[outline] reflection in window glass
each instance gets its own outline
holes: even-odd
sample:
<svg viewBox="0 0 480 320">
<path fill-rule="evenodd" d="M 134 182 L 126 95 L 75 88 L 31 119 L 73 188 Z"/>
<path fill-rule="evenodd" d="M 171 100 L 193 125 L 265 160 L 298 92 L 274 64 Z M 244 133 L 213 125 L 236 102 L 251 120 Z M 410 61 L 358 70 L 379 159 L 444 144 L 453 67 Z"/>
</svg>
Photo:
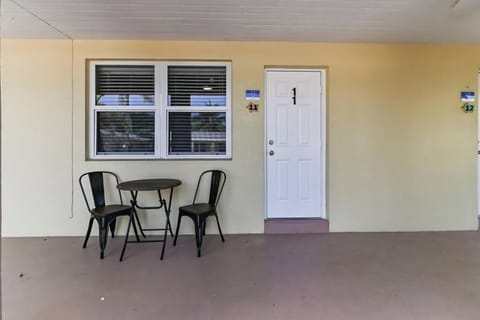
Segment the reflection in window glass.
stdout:
<svg viewBox="0 0 480 320">
<path fill-rule="evenodd" d="M 102 95 L 97 97 L 96 105 L 101 106 L 126 106 L 124 105 L 133 106 L 154 106 L 154 99 L 153 95 L 144 96 L 140 95 Z"/>
<path fill-rule="evenodd" d="M 196 154 L 207 155 L 226 155 L 226 112 L 170 112 L 168 117 L 169 123 L 169 154 L 178 155 Z"/>
<path fill-rule="evenodd" d="M 142 155 L 149 155 L 154 154 L 154 128 L 155 112 L 97 112 L 97 153 L 103 155 L 127 154 Z"/>
</svg>

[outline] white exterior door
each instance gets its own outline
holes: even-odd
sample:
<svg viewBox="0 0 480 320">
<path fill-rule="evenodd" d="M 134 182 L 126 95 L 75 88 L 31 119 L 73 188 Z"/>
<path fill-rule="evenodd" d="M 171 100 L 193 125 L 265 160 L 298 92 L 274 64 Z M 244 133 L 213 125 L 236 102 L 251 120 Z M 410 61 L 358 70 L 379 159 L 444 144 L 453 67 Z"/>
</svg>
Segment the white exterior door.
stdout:
<svg viewBox="0 0 480 320">
<path fill-rule="evenodd" d="M 325 128 L 324 71 L 319 70 L 311 71 L 267 70 L 266 75 L 266 172 L 267 218 L 325 218 Z"/>
</svg>

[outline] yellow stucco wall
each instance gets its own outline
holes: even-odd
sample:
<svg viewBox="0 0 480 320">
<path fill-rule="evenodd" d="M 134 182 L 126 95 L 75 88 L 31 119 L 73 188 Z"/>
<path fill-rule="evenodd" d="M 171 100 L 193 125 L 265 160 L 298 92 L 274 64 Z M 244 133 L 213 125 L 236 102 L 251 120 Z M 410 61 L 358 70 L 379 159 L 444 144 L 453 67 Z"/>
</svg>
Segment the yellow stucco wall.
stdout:
<svg viewBox="0 0 480 320">
<path fill-rule="evenodd" d="M 3 40 L 2 45 L 2 162 L 3 235 L 79 235 L 84 233 L 88 219 L 76 180 L 79 175 L 87 170 L 108 169 L 119 173 L 122 179 L 166 176 L 179 177 L 185 183 L 176 191 L 174 208 L 191 200 L 198 174 L 201 170 L 214 167 L 228 171 L 229 179 L 221 205 L 222 225 L 226 233 L 263 233 L 264 207 L 264 103 L 257 114 L 245 110 L 244 89 L 259 88 L 264 97 L 264 66 L 323 66 L 327 69 L 327 213 L 332 231 L 470 230 L 477 228 L 477 166 L 476 162 L 477 114 L 462 113 L 459 93 L 466 88 L 477 91 L 480 60 L 480 46 L 339 44 L 301 43 L 109 41 L 16 40 Z M 233 161 L 86 161 L 86 59 L 144 59 L 231 60 L 233 85 Z M 147 217 L 151 224 L 160 222 L 159 217 L 152 213 Z M 73 179 L 73 219 L 71 215 L 72 175 Z M 186 223 L 182 231 L 191 232 L 193 228 Z"/>
</svg>

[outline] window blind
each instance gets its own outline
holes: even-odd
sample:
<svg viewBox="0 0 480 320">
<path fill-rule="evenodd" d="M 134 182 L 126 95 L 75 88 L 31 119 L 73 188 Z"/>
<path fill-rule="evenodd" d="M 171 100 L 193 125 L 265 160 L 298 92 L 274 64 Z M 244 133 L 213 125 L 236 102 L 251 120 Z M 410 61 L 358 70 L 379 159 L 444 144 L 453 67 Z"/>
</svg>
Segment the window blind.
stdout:
<svg viewBox="0 0 480 320">
<path fill-rule="evenodd" d="M 226 155 L 226 112 L 168 112 L 169 130 L 169 154 L 176 155 L 192 155 L 196 154 L 203 155 Z"/>
<path fill-rule="evenodd" d="M 96 65 L 95 75 L 96 87 L 96 105 L 119 106 L 139 106 L 154 105 L 154 88 L 155 84 L 154 75 L 154 65 Z"/>
<path fill-rule="evenodd" d="M 154 154 L 154 132 L 155 112 L 97 112 L 97 127 L 96 131 L 97 135 L 97 154 L 102 155 L 122 155 L 126 154 L 143 155 L 150 155 Z"/>
<path fill-rule="evenodd" d="M 196 106 L 200 107 L 213 106 L 226 106 L 226 66 L 168 66 L 168 106 Z"/>
</svg>

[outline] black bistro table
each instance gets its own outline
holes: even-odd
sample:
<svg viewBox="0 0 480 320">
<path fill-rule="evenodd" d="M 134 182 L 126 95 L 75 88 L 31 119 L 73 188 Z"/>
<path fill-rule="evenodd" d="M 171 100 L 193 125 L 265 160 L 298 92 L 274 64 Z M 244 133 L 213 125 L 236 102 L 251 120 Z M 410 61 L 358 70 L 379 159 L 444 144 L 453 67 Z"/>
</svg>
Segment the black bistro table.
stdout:
<svg viewBox="0 0 480 320">
<path fill-rule="evenodd" d="M 117 185 L 117 189 L 125 191 L 130 191 L 132 198 L 131 202 L 132 208 L 126 234 L 125 240 L 120 259 L 122 261 L 126 249 L 127 243 L 158 242 L 163 242 L 162 250 L 160 260 L 163 260 L 167 238 L 168 230 L 173 237 L 173 234 L 170 222 L 170 211 L 173 193 L 173 189 L 181 184 L 181 180 L 173 179 L 156 178 L 154 179 L 147 179 L 126 181 Z M 166 216 L 166 221 L 165 228 L 152 228 L 146 229 L 141 226 L 136 210 L 137 209 L 159 209 L 163 208 Z M 136 241 L 129 241 L 129 235 L 131 224 L 136 229 L 134 218 L 136 217 L 139 228 L 144 238 L 145 238 L 144 231 L 164 231 L 163 239 L 157 240 L 140 240 L 137 234 Z M 156 191 L 159 199 L 160 205 L 156 206 L 141 206 L 138 202 L 138 193 L 141 191 Z M 170 190 L 168 204 L 161 192 L 162 190 Z"/>
</svg>

